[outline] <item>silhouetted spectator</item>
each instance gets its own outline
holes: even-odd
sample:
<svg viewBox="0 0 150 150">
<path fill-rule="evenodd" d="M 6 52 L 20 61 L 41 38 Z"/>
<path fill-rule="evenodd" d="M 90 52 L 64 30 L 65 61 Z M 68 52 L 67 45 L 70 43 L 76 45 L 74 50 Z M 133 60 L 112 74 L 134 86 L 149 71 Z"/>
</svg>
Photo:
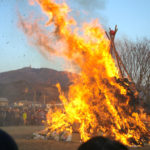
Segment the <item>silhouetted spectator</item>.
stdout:
<svg viewBox="0 0 150 150">
<path fill-rule="evenodd" d="M 18 150 L 17 144 L 15 142 L 11 136 L 5 132 L 1 130 L 0 131 L 0 150 Z"/>
<path fill-rule="evenodd" d="M 107 138 L 99 136 L 98 136 L 96 137 L 95 137 L 80 145 L 78 149 L 79 150 L 128 150 L 128 148 L 119 142 L 111 140 Z"/>
<path fill-rule="evenodd" d="M 10 116 L 11 113 L 9 109 L 6 111 L 6 116 L 5 120 L 6 122 L 6 126 L 11 125 L 11 116 L 10 118 L 11 114 Z"/>
</svg>

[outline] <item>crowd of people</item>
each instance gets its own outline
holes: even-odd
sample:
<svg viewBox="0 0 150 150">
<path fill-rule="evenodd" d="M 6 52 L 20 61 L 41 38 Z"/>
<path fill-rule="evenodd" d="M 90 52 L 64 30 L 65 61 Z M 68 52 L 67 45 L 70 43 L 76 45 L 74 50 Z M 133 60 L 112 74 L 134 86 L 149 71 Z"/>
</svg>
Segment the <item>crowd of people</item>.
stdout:
<svg viewBox="0 0 150 150">
<path fill-rule="evenodd" d="M 0 107 L 0 126 L 11 126 L 28 125 L 42 125 L 44 120 L 46 120 L 46 116 L 47 110 L 46 112 L 45 108 L 13 108 L 9 107 L 9 108 L 4 107 Z"/>
<path fill-rule="evenodd" d="M 42 125 L 43 123 L 46 119 L 47 110 L 45 108 L 25 107 L 27 108 L 19 107 L 13 107 L 15 108 L 9 107 L 0 107 L 0 126 L 7 126 L 31 125 Z M 128 148 L 122 144 L 116 141 L 111 140 L 107 138 L 98 136 L 100 137 L 95 137 L 80 145 L 77 150 L 118 150 L 128 150 Z M 13 138 L 8 134 L 4 131 L 0 130 L 0 146 L 2 150 L 18 150 L 18 147 Z"/>
</svg>

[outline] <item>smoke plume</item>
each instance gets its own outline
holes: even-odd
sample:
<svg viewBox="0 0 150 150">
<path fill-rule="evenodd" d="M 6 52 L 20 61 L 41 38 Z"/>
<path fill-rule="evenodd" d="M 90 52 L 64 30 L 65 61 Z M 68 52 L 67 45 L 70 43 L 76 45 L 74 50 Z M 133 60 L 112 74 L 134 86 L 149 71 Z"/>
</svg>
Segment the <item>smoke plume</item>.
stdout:
<svg viewBox="0 0 150 150">
<path fill-rule="evenodd" d="M 91 11 L 94 12 L 92 11 L 104 10 L 105 9 L 107 0 L 77 0 L 77 4 L 78 3 L 86 10 Z"/>
</svg>

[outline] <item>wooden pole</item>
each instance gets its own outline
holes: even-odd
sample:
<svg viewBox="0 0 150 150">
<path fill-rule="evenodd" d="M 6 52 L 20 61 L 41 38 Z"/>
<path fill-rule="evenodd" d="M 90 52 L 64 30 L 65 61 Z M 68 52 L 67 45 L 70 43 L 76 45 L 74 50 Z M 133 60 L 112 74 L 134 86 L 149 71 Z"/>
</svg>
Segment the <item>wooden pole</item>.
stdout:
<svg viewBox="0 0 150 150">
<path fill-rule="evenodd" d="M 118 32 L 117 24 L 115 27 L 115 30 L 111 30 L 111 28 L 109 28 L 109 36 L 107 32 L 106 33 L 106 34 L 108 38 L 108 40 L 109 38 L 111 43 L 110 46 L 110 52 L 113 53 L 114 52 L 117 63 L 121 77 L 124 78 L 123 71 L 122 73 L 121 64 L 124 70 L 127 75 L 128 79 L 132 82 L 133 82 L 132 79 L 129 74 L 127 70 L 120 57 L 116 49 L 114 42 L 115 37 L 117 30 Z"/>
<path fill-rule="evenodd" d="M 129 74 L 127 70 L 126 69 L 126 68 L 121 59 L 116 50 L 114 43 L 113 44 L 113 49 L 115 53 L 117 60 L 119 63 L 120 64 L 121 64 L 128 77 L 129 80 L 132 81 L 132 79 Z M 120 66 L 119 64 L 119 69 L 122 76 L 123 78 L 123 74 Z"/>
</svg>

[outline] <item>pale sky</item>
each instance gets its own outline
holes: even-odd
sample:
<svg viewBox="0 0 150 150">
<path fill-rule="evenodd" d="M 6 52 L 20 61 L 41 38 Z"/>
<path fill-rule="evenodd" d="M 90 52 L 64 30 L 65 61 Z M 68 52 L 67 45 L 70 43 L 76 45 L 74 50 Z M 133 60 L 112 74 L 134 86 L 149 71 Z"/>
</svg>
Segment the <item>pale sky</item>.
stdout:
<svg viewBox="0 0 150 150">
<path fill-rule="evenodd" d="M 28 5 L 28 0 L 0 0 L 0 72 L 4 72 L 7 71 L 21 68 L 31 66 L 35 68 L 50 68 L 58 70 L 63 70 L 62 61 L 60 58 L 48 60 L 39 53 L 36 48 L 31 46 L 27 41 L 27 39 L 23 32 L 19 29 L 17 25 L 18 21 L 17 12 L 18 10 L 24 17 L 28 16 L 31 12 L 36 14 L 40 13 L 40 8 L 37 6 L 32 6 Z M 73 14 L 78 14 L 79 11 L 80 13 L 79 17 L 75 16 L 79 21 L 84 19 L 88 21 L 92 19 L 98 18 L 100 23 L 106 28 L 113 27 L 117 24 L 119 29 L 117 34 L 117 38 L 125 37 L 134 40 L 137 38 L 141 38 L 146 37 L 150 39 L 150 16 L 149 18 L 150 12 L 150 1 L 148 0 L 88 0 L 66 0 L 69 1 L 69 5 L 73 11 Z"/>
</svg>

